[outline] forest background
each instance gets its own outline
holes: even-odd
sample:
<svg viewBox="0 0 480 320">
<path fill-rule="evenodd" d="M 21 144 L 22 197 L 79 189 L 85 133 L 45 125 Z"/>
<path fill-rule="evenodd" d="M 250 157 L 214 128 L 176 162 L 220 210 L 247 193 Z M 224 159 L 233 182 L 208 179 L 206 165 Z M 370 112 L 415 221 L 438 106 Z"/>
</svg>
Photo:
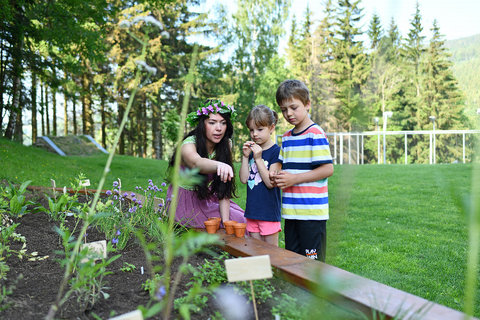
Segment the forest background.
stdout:
<svg viewBox="0 0 480 320">
<path fill-rule="evenodd" d="M 117 130 L 133 86 L 134 74 L 142 48 L 125 30 L 123 21 L 137 21 L 129 30 L 139 37 L 148 34 L 149 47 L 145 63 L 157 70 L 137 94 L 117 151 L 120 154 L 167 159 L 171 156 L 184 91 L 184 82 L 195 45 L 200 53 L 196 66 L 190 110 L 194 110 L 200 101 L 208 97 L 217 97 L 235 106 L 240 115 L 235 125 L 235 151 L 249 137 L 244 121 L 250 107 L 260 103 L 279 111 L 274 94 L 279 83 L 288 78 L 302 79 L 311 90 L 312 109 L 310 117 L 328 132 L 358 132 L 376 130 L 374 118 L 381 118 L 385 111 L 392 111 L 393 115 L 389 122 L 389 130 L 429 130 L 433 127 L 429 117 L 434 116 L 438 130 L 474 129 L 480 101 L 480 35 L 446 43 L 436 20 L 431 26 L 423 25 L 420 5 L 412 9 L 409 32 L 402 36 L 393 18 L 384 25 L 376 13 L 365 24 L 361 0 L 324 1 L 321 21 L 315 22 L 308 6 L 302 17 L 291 16 L 291 0 L 237 0 L 237 11 L 230 15 L 225 6 L 216 6 L 210 14 L 198 11 L 201 1 L 149 0 L 138 1 L 98 0 L 73 1 L 0 0 L 0 135 L 19 142 L 35 142 L 38 136 L 49 135 L 89 134 L 106 147 L 110 145 Z M 461 149 L 455 147 L 461 137 L 445 135 L 437 137 L 437 157 L 440 162 L 450 162 L 460 157 Z M 413 136 L 409 143 L 410 163 L 428 162 L 428 140 Z M 388 158 L 391 163 L 402 162 L 403 139 L 389 142 Z M 376 161 L 376 144 L 365 145 L 365 163 Z M 288 38 L 284 54 L 279 54 L 279 42 L 288 33 Z M 134 20 L 136 16 L 152 17 L 159 21 L 154 23 Z M 276 129 L 278 135 L 290 127 L 282 120 Z M 291 19 L 291 30 L 285 30 L 286 20 Z M 215 45 L 209 45 L 205 39 L 215 39 Z M 424 30 L 429 29 L 431 35 L 427 40 Z"/>
</svg>

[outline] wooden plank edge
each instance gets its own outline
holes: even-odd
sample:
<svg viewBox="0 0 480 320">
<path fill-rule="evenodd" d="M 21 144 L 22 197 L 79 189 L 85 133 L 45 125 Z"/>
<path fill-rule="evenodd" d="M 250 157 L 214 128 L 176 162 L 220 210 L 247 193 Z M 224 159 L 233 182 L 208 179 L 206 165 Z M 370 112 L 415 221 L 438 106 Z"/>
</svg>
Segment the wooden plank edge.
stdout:
<svg viewBox="0 0 480 320">
<path fill-rule="evenodd" d="M 224 244 L 219 247 L 235 256 L 240 257 L 252 256 L 252 251 L 257 251 L 256 255 L 269 254 L 274 268 L 279 276 L 315 294 L 317 289 L 324 283 L 335 283 L 331 288 L 333 294 L 322 297 L 343 308 L 358 310 L 371 319 L 381 318 L 386 319 L 410 319 L 439 320 L 443 319 L 456 320 L 477 319 L 458 311 L 375 281 L 354 274 L 336 267 L 318 261 L 314 261 L 301 255 L 273 246 L 252 238 L 239 238 L 219 232 L 220 237 Z M 282 256 L 287 256 L 283 260 Z"/>
</svg>

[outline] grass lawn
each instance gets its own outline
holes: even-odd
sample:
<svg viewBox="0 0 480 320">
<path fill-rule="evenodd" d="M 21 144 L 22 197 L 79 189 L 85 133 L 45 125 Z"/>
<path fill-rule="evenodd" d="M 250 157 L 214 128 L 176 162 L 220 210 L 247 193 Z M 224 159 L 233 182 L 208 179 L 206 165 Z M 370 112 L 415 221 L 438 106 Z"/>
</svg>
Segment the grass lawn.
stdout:
<svg viewBox="0 0 480 320">
<path fill-rule="evenodd" d="M 330 217 L 328 224 L 327 263 L 359 275 L 411 293 L 458 310 L 462 310 L 468 233 L 466 213 L 462 206 L 471 189 L 472 176 L 480 177 L 480 172 L 474 173 L 474 166 L 467 164 L 436 165 L 393 165 L 335 166 L 334 176 L 329 179 Z M 91 180 L 93 189 L 97 184 L 108 156 L 104 155 L 85 157 L 63 157 L 32 147 L 25 147 L 0 138 L 0 178 L 17 183 L 32 179 L 32 185 L 50 186 L 50 179 L 55 179 L 58 186 L 69 185 L 81 171 Z M 122 156 L 115 156 L 104 190 L 108 189 L 116 178 L 122 178 L 123 190 L 134 191 L 136 185 L 145 186 L 150 178 L 158 185 L 163 182 L 167 163 L 163 161 Z M 239 198 L 235 201 L 245 208 L 246 187 L 237 180 Z M 477 293 L 475 316 L 480 317 L 480 295 Z"/>
</svg>

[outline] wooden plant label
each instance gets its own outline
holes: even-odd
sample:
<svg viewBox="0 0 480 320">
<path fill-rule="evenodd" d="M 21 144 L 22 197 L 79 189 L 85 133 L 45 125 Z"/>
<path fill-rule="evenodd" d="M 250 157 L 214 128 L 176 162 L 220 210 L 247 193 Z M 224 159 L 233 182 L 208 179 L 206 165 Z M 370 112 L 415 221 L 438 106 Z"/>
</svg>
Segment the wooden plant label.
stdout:
<svg viewBox="0 0 480 320">
<path fill-rule="evenodd" d="M 139 310 L 135 310 L 130 312 L 111 318 L 108 319 L 110 320 L 143 320 L 143 316 L 141 311 Z"/>
<path fill-rule="evenodd" d="M 55 180 L 51 179 L 50 178 L 52 187 L 54 190 L 56 188 L 56 184 Z"/>
<path fill-rule="evenodd" d="M 261 256 L 256 256 L 244 258 L 230 259 L 225 260 L 225 264 L 227 276 L 228 281 L 231 282 L 262 279 L 270 278 L 273 276 L 270 261 L 269 255 L 263 255 Z"/>
<path fill-rule="evenodd" d="M 108 257 L 107 256 L 107 247 L 106 240 L 99 240 L 101 241 L 97 241 L 89 243 L 82 244 L 80 248 L 80 251 L 84 249 L 84 248 L 88 248 L 88 250 L 87 257 L 81 260 L 82 263 L 88 262 L 91 259 L 95 260 L 94 261 Z"/>
<path fill-rule="evenodd" d="M 86 180 L 81 181 L 81 186 L 85 187 L 90 186 L 90 180 L 88 179 L 84 179 Z"/>
</svg>

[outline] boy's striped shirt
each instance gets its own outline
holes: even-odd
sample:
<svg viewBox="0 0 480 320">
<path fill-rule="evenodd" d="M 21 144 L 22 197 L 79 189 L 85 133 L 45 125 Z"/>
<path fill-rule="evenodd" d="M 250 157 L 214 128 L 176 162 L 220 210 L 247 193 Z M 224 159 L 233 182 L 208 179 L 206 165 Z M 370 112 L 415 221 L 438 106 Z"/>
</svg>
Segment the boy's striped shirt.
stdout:
<svg viewBox="0 0 480 320">
<path fill-rule="evenodd" d="M 315 123 L 302 132 L 294 134 L 292 129 L 283 134 L 281 150 L 279 158 L 282 162 L 282 169 L 294 174 L 310 171 L 323 164 L 332 163 L 332 158 L 330 153 L 329 144 L 325 134 L 321 127 Z M 282 217 L 286 219 L 309 220 L 326 220 L 329 218 L 328 197 L 328 179 L 326 178 L 314 182 L 304 183 L 285 188 L 282 193 Z"/>
</svg>

